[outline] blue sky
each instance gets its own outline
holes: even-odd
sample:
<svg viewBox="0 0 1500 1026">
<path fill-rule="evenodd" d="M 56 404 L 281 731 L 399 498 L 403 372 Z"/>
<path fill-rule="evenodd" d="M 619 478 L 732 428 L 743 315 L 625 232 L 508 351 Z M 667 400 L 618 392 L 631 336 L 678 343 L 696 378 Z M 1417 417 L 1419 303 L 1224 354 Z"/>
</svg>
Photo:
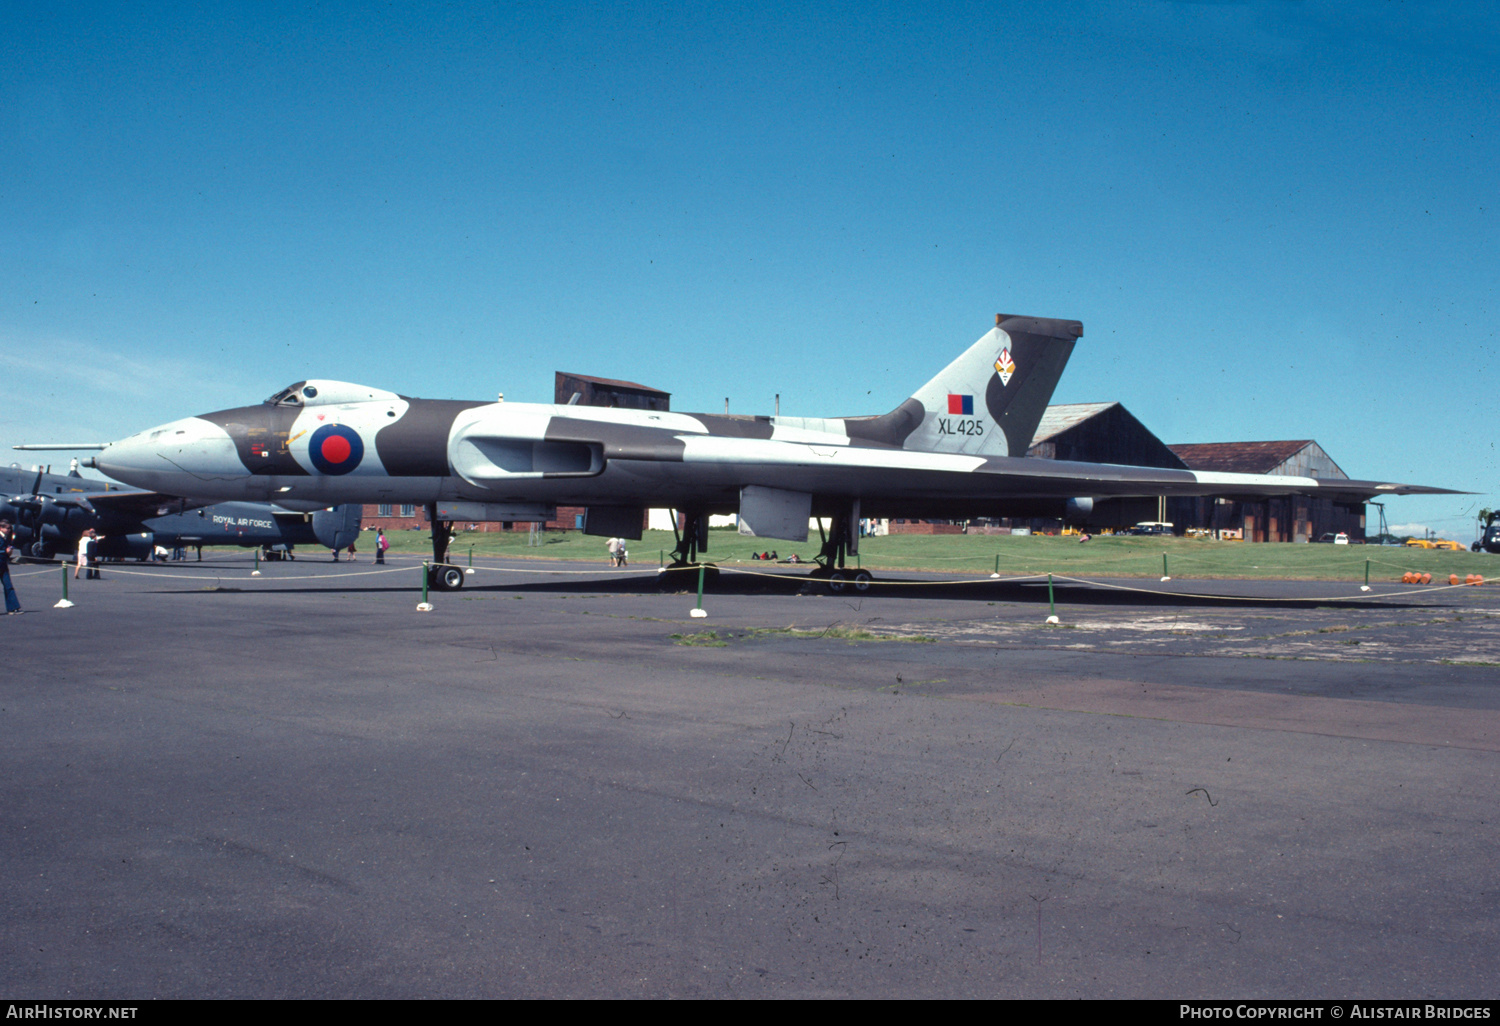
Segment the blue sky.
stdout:
<svg viewBox="0 0 1500 1026">
<path fill-rule="evenodd" d="M 1474 497 L 1392 499 L 1388 518 L 1469 540 L 1475 508 L 1500 506 L 1500 391 L 1495 384 L 1500 246 L 1500 20 L 1487 5 L 1147 2 L 998 4 L 4 4 L 0 20 L 0 443 L 114 439 L 171 418 L 251 402 L 306 376 L 350 379 L 418 396 L 551 401 L 554 369 L 640 381 L 672 392 L 675 409 L 764 413 L 839 415 L 888 411 L 992 325 L 995 312 L 1076 318 L 1086 327 L 1055 401 L 1120 401 L 1167 443 L 1314 437 L 1350 475 L 1472 489 Z"/>
</svg>

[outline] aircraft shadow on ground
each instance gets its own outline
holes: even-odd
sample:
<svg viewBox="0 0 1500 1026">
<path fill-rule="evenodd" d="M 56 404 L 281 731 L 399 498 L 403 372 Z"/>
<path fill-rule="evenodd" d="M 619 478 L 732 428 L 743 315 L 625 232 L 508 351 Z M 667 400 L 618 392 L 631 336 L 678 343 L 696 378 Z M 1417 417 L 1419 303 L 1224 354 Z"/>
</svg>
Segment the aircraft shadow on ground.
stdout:
<svg viewBox="0 0 1500 1026">
<path fill-rule="evenodd" d="M 829 592 L 824 581 L 798 572 L 741 574 L 726 570 L 705 587 L 705 599 L 715 595 L 814 595 L 847 600 L 897 597 L 920 600 L 953 600 L 1045 604 L 1049 600 L 1045 581 L 1007 579 L 960 582 L 927 581 L 892 576 L 878 580 L 868 591 Z M 1228 607 L 1299 609 L 1328 608 L 1436 608 L 1447 603 L 1429 594 L 1429 601 L 1414 602 L 1393 594 L 1373 599 L 1328 597 L 1327 592 L 1342 588 L 1358 589 L 1354 582 L 1314 582 L 1326 589 L 1323 597 L 1188 594 L 1152 589 L 1145 580 L 1139 586 L 1113 581 L 1110 588 L 1059 582 L 1054 585 L 1054 600 L 1058 605 L 1106 608 L 1132 606 L 1194 608 Z M 690 570 L 671 583 L 661 581 L 656 574 L 599 572 L 597 577 L 575 572 L 548 580 L 509 581 L 497 578 L 497 571 L 481 567 L 458 592 L 431 591 L 433 599 L 484 593 L 527 594 L 675 594 L 696 598 L 696 575 Z M 278 585 L 273 578 L 241 586 L 225 572 L 242 573 L 254 564 L 248 560 L 201 562 L 189 561 L 159 565 L 167 572 L 186 571 L 220 579 L 216 587 L 190 586 L 162 590 L 166 594 L 236 593 L 323 594 L 343 592 L 420 594 L 420 583 L 365 584 L 345 589 L 316 579 L 299 585 Z M 311 559 L 300 561 L 304 567 L 348 568 L 345 572 L 358 573 L 379 564 Z M 296 562 L 276 562 L 272 567 L 296 571 Z M 1192 588 L 1194 581 L 1180 578 L 1177 587 Z M 416 578 L 420 563 L 407 567 Z M 105 563 L 102 568 L 107 576 L 113 564 Z M 135 564 L 118 564 L 123 571 Z M 520 572 L 546 574 L 544 570 Z M 1244 582 L 1247 587 L 1263 582 Z"/>
<path fill-rule="evenodd" d="M 897 597 L 919 601 L 948 600 L 998 602 L 1044 605 L 1050 602 L 1046 582 L 1002 580 L 955 583 L 892 579 L 884 585 L 878 581 L 867 591 L 829 592 L 824 581 L 801 575 L 747 576 L 725 573 L 705 588 L 705 604 L 715 596 L 781 596 L 815 595 L 847 601 Z M 1273 608 L 1288 609 L 1341 608 L 1436 608 L 1445 601 L 1412 602 L 1395 595 L 1373 599 L 1289 596 L 1184 594 L 1127 586 L 1129 590 L 1060 583 L 1053 585 L 1053 600 L 1058 606 L 1083 607 Z M 566 579 L 505 581 L 481 570 L 457 592 L 430 591 L 431 601 L 495 594 L 603 594 L 636 595 L 675 594 L 694 601 L 697 581 L 666 584 L 653 575 L 569 575 Z M 365 584 L 349 588 L 317 583 L 279 585 L 272 580 L 242 584 L 231 578 L 222 578 L 216 587 L 187 587 L 164 590 L 167 594 L 260 593 L 292 594 L 397 593 L 421 596 L 420 584 Z M 1348 582 L 1327 582 L 1328 590 L 1359 587 Z M 1192 587 L 1191 581 L 1182 581 L 1181 587 Z"/>
</svg>

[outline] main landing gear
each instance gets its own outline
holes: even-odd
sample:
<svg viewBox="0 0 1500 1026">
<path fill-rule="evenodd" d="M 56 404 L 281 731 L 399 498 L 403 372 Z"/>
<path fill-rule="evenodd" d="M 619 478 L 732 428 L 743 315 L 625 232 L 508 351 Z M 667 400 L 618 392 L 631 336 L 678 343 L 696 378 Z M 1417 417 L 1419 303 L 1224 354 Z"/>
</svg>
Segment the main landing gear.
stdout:
<svg viewBox="0 0 1500 1026">
<path fill-rule="evenodd" d="M 677 591 L 697 589 L 700 569 L 700 553 L 708 548 L 707 524 L 708 518 L 707 512 L 701 509 L 682 510 L 682 529 L 678 528 L 678 519 L 674 510 L 673 528 L 676 545 L 671 553 L 673 558 L 660 574 L 658 579 L 662 591 Z M 719 578 L 719 569 L 711 564 L 703 564 L 702 573 L 705 588 L 711 585 Z"/>
<path fill-rule="evenodd" d="M 850 503 L 848 510 L 831 518 L 829 530 L 825 533 L 820 522 L 819 528 L 822 544 L 808 577 L 815 582 L 822 582 L 832 594 L 852 593 L 861 594 L 868 592 L 875 583 L 871 573 L 859 567 L 847 567 L 847 556 L 858 554 L 859 502 Z M 659 576 L 663 590 L 673 591 L 690 590 L 697 587 L 701 554 L 707 547 L 707 515 L 703 509 L 684 510 L 680 531 L 674 518 L 674 534 L 677 540 L 670 563 Z M 719 576 L 719 569 L 711 564 L 703 564 L 705 586 L 712 584 Z"/>
<path fill-rule="evenodd" d="M 840 513 L 831 518 L 830 530 L 825 534 L 819 520 L 819 529 L 822 540 L 821 550 L 815 559 L 818 565 L 808 576 L 816 580 L 823 580 L 831 594 L 841 594 L 847 591 L 862 594 L 868 592 L 874 583 L 872 575 L 867 570 L 846 567 L 846 555 L 857 555 L 858 549 L 857 525 L 859 521 L 858 505 L 856 501 L 848 513 Z"/>
<path fill-rule="evenodd" d="M 432 564 L 428 569 L 428 583 L 431 588 L 441 591 L 457 591 L 463 586 L 465 578 L 464 568 L 448 564 L 448 551 L 454 532 L 452 523 L 438 520 L 436 503 L 427 504 L 428 518 L 432 528 L 433 558 Z"/>
</svg>

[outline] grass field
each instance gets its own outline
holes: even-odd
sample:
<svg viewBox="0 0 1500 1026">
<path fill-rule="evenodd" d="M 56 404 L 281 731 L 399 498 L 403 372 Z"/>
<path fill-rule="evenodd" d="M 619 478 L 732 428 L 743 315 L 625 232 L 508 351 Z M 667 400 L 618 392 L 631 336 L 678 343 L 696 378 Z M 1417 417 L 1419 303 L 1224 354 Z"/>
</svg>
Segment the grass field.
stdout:
<svg viewBox="0 0 1500 1026">
<path fill-rule="evenodd" d="M 1435 579 L 1477 573 L 1500 579 L 1500 556 L 1482 553 L 1433 551 L 1393 547 L 1276 543 L 1254 544 L 1157 537 L 1098 537 L 1083 545 L 1072 537 L 955 535 L 945 536 L 898 535 L 861 539 L 858 564 L 873 570 L 929 570 L 981 577 L 997 570 L 1006 576 L 1046 573 L 1080 576 L 1161 577 L 1164 553 L 1173 578 L 1248 578 L 1326 580 L 1362 580 L 1370 560 L 1370 580 L 1397 581 L 1405 570 L 1431 573 Z M 465 532 L 456 536 L 449 556 L 456 562 L 488 556 L 606 562 L 605 539 L 570 531 L 542 534 L 540 545 L 529 545 L 527 532 Z M 794 552 L 808 561 L 820 548 L 816 536 L 806 543 L 742 538 L 732 530 L 713 530 L 704 559 L 721 564 L 761 565 L 750 558 L 752 552 L 775 549 L 783 559 Z M 629 543 L 631 565 L 654 565 L 675 545 L 671 532 L 647 531 L 642 539 Z M 431 550 L 427 532 L 400 531 L 389 534 L 392 552 L 426 556 Z M 364 554 L 374 550 L 373 533 L 368 531 L 359 545 Z"/>
</svg>

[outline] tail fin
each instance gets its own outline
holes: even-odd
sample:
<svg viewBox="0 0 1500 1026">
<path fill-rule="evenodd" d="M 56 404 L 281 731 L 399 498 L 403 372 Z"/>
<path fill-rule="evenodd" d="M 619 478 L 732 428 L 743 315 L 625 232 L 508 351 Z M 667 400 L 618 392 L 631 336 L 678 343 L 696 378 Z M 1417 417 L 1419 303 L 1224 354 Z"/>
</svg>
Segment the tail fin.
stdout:
<svg viewBox="0 0 1500 1026">
<path fill-rule="evenodd" d="M 1083 327 L 1076 321 L 997 315 L 995 327 L 903 403 L 903 409 L 914 413 L 919 404 L 923 418 L 904 440 L 903 449 L 991 456 L 1024 456 Z"/>
</svg>

